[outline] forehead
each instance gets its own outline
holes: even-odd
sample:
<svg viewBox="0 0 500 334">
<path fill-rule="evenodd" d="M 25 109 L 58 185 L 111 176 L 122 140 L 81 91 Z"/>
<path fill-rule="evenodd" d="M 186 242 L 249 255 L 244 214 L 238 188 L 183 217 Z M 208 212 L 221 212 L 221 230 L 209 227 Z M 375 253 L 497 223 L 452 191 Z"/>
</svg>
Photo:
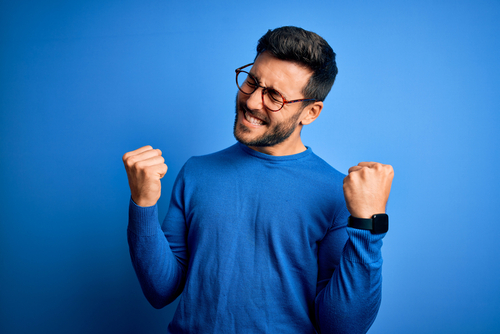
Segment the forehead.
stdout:
<svg viewBox="0 0 500 334">
<path fill-rule="evenodd" d="M 260 85 L 277 90 L 284 95 L 288 97 L 299 98 L 303 97 L 302 90 L 307 84 L 312 74 L 311 70 L 294 62 L 281 60 L 273 56 L 268 52 L 264 52 L 256 59 L 250 73 L 254 75 L 259 81 Z"/>
</svg>

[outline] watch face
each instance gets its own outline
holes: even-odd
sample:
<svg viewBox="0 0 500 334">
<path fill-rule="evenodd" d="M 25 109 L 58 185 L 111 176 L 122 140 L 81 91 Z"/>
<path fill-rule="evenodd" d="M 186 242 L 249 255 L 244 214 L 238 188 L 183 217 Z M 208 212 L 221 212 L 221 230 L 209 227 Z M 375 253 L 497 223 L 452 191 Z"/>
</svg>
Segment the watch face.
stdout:
<svg viewBox="0 0 500 334">
<path fill-rule="evenodd" d="M 377 214 L 372 217 L 373 220 L 372 233 L 376 234 L 385 233 L 388 231 L 388 215 L 386 214 Z"/>
</svg>

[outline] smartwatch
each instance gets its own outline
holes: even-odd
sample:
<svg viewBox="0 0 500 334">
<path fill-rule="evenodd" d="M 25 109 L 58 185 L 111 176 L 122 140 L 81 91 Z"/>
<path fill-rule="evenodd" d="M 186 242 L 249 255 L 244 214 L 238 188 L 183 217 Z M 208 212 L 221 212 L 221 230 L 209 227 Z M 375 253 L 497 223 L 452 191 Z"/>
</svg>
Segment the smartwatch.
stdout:
<svg viewBox="0 0 500 334">
<path fill-rule="evenodd" d="M 349 215 L 348 222 L 348 227 L 367 230 L 371 231 L 372 234 L 377 234 L 386 233 L 388 230 L 388 214 L 376 214 L 372 216 L 372 218 L 367 219 L 357 218 Z"/>
</svg>

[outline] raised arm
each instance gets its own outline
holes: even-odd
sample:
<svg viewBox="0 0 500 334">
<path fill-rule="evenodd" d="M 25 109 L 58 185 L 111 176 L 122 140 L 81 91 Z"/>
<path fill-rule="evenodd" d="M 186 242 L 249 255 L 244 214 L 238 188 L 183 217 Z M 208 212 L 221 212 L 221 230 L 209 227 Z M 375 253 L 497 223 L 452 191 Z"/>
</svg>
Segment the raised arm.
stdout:
<svg viewBox="0 0 500 334">
<path fill-rule="evenodd" d="M 316 320 L 320 333 L 366 333 L 375 319 L 380 305 L 381 299 L 382 278 L 381 274 L 382 262 L 381 252 L 382 240 L 385 234 L 373 234 L 369 231 L 347 227 L 348 238 L 341 253 L 336 245 L 345 233 L 343 229 L 346 225 L 348 213 L 357 218 L 369 218 L 378 213 L 385 213 L 385 208 L 389 195 L 393 177 L 393 170 L 391 166 L 367 162 L 349 168 L 349 174 L 344 180 L 344 195 L 349 213 L 345 212 L 337 217 L 341 222 L 342 228 L 335 228 L 330 231 L 320 245 L 319 254 L 320 269 L 316 302 Z"/>
<path fill-rule="evenodd" d="M 156 203 L 161 196 L 161 178 L 167 173 L 167 168 L 161 155 L 161 151 L 150 146 L 146 146 L 127 153 L 122 157 L 126 169 L 131 193 L 131 199 L 129 207 L 129 223 L 127 233 L 132 262 L 143 292 L 150 303 L 156 308 L 161 308 L 173 301 L 182 291 L 185 278 L 185 267 L 183 262 L 178 260 L 172 251 L 168 241 L 160 227 Z"/>
</svg>

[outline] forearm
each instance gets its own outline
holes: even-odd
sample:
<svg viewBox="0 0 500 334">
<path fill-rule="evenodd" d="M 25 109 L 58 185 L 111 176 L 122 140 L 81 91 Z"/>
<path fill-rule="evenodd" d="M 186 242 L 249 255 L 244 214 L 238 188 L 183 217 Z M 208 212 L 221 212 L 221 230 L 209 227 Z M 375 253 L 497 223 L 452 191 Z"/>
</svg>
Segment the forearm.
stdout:
<svg viewBox="0 0 500 334">
<path fill-rule="evenodd" d="M 349 238 L 345 245 L 339 265 L 327 285 L 318 294 L 316 301 L 316 320 L 321 333 L 366 333 L 375 319 L 381 302 L 381 294 L 382 278 L 381 274 L 382 266 L 381 248 L 383 235 L 374 235 L 367 231 L 347 228 Z"/>
<path fill-rule="evenodd" d="M 127 232 L 129 247 L 132 263 L 144 294 L 154 308 L 161 308 L 170 303 L 181 293 L 184 282 L 184 267 L 177 260 L 170 248 L 168 242 L 163 233 L 158 222 L 158 214 L 156 206 L 145 208 L 139 207 L 131 200 L 129 212 L 129 223 Z"/>
</svg>

